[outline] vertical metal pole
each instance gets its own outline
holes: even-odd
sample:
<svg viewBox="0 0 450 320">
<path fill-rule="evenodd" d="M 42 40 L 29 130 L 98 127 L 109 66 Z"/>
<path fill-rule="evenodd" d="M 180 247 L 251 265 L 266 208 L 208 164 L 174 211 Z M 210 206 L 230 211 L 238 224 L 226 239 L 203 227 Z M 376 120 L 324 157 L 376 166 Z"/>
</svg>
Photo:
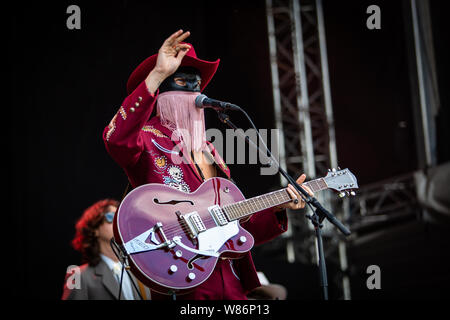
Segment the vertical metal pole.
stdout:
<svg viewBox="0 0 450 320">
<path fill-rule="evenodd" d="M 278 131 L 279 142 L 278 147 L 279 162 L 282 167 L 287 169 L 286 161 L 286 157 L 284 136 L 282 114 L 281 101 L 279 83 L 279 78 L 277 58 L 277 46 L 274 22 L 272 0 L 266 0 L 266 12 L 268 31 L 270 61 L 272 82 L 274 111 L 275 121 L 275 126 Z M 280 184 L 284 186 L 287 182 L 285 178 L 280 174 Z"/>
<path fill-rule="evenodd" d="M 328 62 L 325 30 L 323 14 L 322 0 L 316 0 L 316 6 L 318 29 L 322 75 L 323 95 L 324 95 L 325 109 L 328 126 L 329 142 L 329 147 L 330 165 L 335 169 L 338 165 L 335 132 L 331 94 L 329 75 Z"/>
<path fill-rule="evenodd" d="M 292 37 L 295 73 L 296 77 L 297 95 L 297 105 L 299 109 L 298 115 L 300 123 L 303 123 L 303 132 L 301 135 L 301 141 L 303 160 L 303 165 L 305 173 L 310 177 L 316 177 L 314 149 L 312 134 L 311 121 L 309 111 L 309 99 L 307 83 L 307 78 L 304 53 L 302 27 L 301 21 L 300 4 L 298 0 L 291 0 L 291 6 L 293 15 L 292 19 L 294 23 L 292 27 Z"/>
<path fill-rule="evenodd" d="M 419 93 L 420 107 L 421 113 L 423 134 L 424 140 L 424 147 L 426 167 L 429 167 L 435 164 L 434 153 L 432 149 L 432 143 L 430 135 L 430 121 L 431 121 L 428 110 L 428 106 L 426 96 L 425 81 L 423 61 L 422 52 L 421 47 L 422 49 L 421 37 L 419 29 L 418 13 L 416 0 L 411 0 L 412 21 L 413 29 L 415 51 L 417 71 Z"/>
<path fill-rule="evenodd" d="M 291 0 L 290 5 L 293 24 L 291 28 L 293 50 L 297 100 L 298 114 L 298 122 L 304 125 L 300 132 L 300 137 L 302 152 L 302 161 L 304 173 L 308 176 L 314 178 L 316 177 L 316 172 L 314 148 L 310 115 L 309 111 L 309 98 L 306 67 L 305 64 L 305 58 L 303 42 L 303 34 L 301 18 L 301 9 L 299 0 Z M 315 244 L 316 262 L 319 267 L 320 262 L 321 262 L 318 249 L 318 240 L 316 237 Z M 310 224 L 307 226 L 311 229 L 314 227 Z"/>
<path fill-rule="evenodd" d="M 316 0 L 317 25 L 319 41 L 322 78 L 322 82 L 326 116 L 328 125 L 330 165 L 334 168 L 338 167 L 337 151 L 332 103 L 331 94 L 329 75 L 325 28 L 324 22 L 322 0 Z M 346 244 L 343 240 L 338 241 L 338 248 L 340 265 L 341 271 L 348 271 L 348 266 Z M 350 283 L 348 275 L 343 275 L 342 280 L 343 295 L 345 300 L 351 300 Z"/>
<path fill-rule="evenodd" d="M 275 122 L 275 126 L 278 131 L 278 146 L 279 164 L 287 170 L 285 142 L 283 123 L 283 115 L 281 101 L 280 85 L 279 80 L 278 66 L 276 33 L 275 28 L 273 6 L 272 0 L 266 0 L 266 12 L 268 32 L 269 48 L 272 85 L 273 99 Z M 295 256 L 294 243 L 290 238 L 292 235 L 292 224 L 291 219 L 288 219 L 288 231 L 282 235 L 288 238 L 286 247 L 287 259 L 289 263 L 295 263 Z M 287 185 L 287 180 L 280 174 L 280 185 Z"/>
</svg>

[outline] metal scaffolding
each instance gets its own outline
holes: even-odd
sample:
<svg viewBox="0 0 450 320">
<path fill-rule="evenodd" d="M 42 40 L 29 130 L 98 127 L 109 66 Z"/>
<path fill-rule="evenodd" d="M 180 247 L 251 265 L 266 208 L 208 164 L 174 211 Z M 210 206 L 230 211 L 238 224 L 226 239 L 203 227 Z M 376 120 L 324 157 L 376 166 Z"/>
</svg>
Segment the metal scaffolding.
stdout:
<svg viewBox="0 0 450 320">
<path fill-rule="evenodd" d="M 280 133 L 280 163 L 293 177 L 304 171 L 310 179 L 325 175 L 328 169 L 338 167 L 329 78 L 325 31 L 321 0 L 266 0 L 268 34 L 275 114 L 275 125 Z M 289 214 L 290 230 L 287 234 L 286 249 L 288 261 L 292 262 L 296 260 L 310 263 L 317 259 L 314 233 L 311 232 L 311 225 L 300 215 Z M 347 267 L 345 243 L 332 241 L 333 230 L 325 223 L 324 234 L 328 235 L 332 249 L 324 252 L 337 253 L 342 276 L 339 281 L 342 288 L 344 299 L 350 299 L 350 287 L 346 271 Z M 315 196 L 341 217 L 343 211 L 342 204 L 330 201 L 329 194 L 325 192 Z M 282 179 L 282 184 L 287 183 Z"/>
<path fill-rule="evenodd" d="M 304 171 L 311 179 L 324 175 L 328 168 L 335 168 L 338 164 L 328 70 L 328 62 L 322 4 L 322 0 L 266 0 L 266 7 L 275 117 L 275 124 L 280 136 L 280 163 L 293 177 Z M 338 200 L 326 196 L 331 194 L 326 192 L 315 196 L 352 230 L 352 236 L 344 240 L 335 229 L 326 224 L 324 230 L 324 246 L 326 259 L 341 269 L 333 279 L 341 290 L 341 299 L 350 299 L 349 267 L 347 261 L 347 244 L 356 242 L 361 237 L 381 230 L 384 226 L 413 219 L 420 219 L 424 212 L 418 203 L 416 173 L 415 172 L 365 186 L 358 190 L 358 198 Z M 412 0 L 404 4 L 405 20 L 405 30 L 410 48 L 407 52 L 410 63 L 410 82 L 415 120 L 419 169 L 427 169 L 436 165 L 436 136 L 433 118 L 439 108 L 439 99 L 432 40 L 428 1 L 419 2 Z M 283 240 L 278 241 L 278 249 L 285 249 L 288 262 L 312 263 L 317 258 L 314 234 L 309 223 L 302 215 L 289 214 L 290 231 Z"/>
<path fill-rule="evenodd" d="M 415 172 L 412 173 L 390 178 L 386 180 L 377 182 L 360 188 L 358 191 L 358 197 L 351 199 L 350 200 L 346 222 L 351 226 L 353 239 L 366 234 L 378 231 L 388 225 L 416 218 L 421 212 L 416 193 L 416 189 Z"/>
</svg>

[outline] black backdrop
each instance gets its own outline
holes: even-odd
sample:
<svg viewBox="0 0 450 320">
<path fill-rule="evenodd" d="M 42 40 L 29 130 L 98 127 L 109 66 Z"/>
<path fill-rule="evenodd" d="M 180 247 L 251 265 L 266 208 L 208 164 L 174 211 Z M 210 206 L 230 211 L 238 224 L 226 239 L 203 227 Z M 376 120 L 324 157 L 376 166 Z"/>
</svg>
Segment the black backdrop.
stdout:
<svg viewBox="0 0 450 320">
<path fill-rule="evenodd" d="M 12 249 L 11 287 L 14 297 L 26 296 L 30 290 L 38 290 L 40 299 L 59 299 L 67 266 L 80 263 L 80 257 L 70 246 L 75 222 L 85 208 L 102 197 L 120 197 L 127 183 L 125 175 L 106 152 L 100 135 L 125 97 L 125 83 L 130 73 L 143 59 L 156 52 L 164 39 L 179 28 L 192 31 L 188 42 L 194 43 L 198 57 L 208 60 L 222 59 L 218 72 L 205 92 L 208 96 L 236 103 L 246 108 L 259 128 L 273 128 L 272 97 L 264 1 L 194 1 L 149 2 L 143 1 L 61 1 L 57 3 L 17 3 L 10 11 L 7 67 L 10 72 L 10 101 L 4 114 L 9 144 L 7 176 L 10 183 L 8 198 L 10 209 L 5 213 L 7 229 L 13 236 L 13 245 L 8 244 L 8 249 Z M 332 90 L 340 166 L 353 168 L 361 185 L 417 169 L 417 164 L 411 110 L 411 99 L 403 33 L 401 1 L 366 1 L 350 2 L 324 1 Z M 295 269 L 281 262 L 276 273 L 267 257 L 255 256 L 256 266 L 290 289 L 291 298 L 319 297 L 316 287 L 314 268 Z M 247 196 L 256 195 L 276 187 L 279 179 L 275 176 L 259 176 L 258 166 L 231 165 L 233 177 Z M 365 26 L 367 15 L 364 10 L 371 4 L 378 4 L 382 9 L 382 30 L 370 31 Z M 66 25 L 66 7 L 76 3 L 81 9 L 81 30 L 67 30 Z M 435 32 L 439 70 L 447 66 L 441 28 Z M 440 70 L 439 77 L 444 112 L 448 112 L 447 74 Z M 439 27 L 444 25 L 442 11 L 436 3 L 433 7 L 433 19 Z M 225 128 L 208 112 L 208 127 Z M 248 124 L 238 114 L 233 118 L 238 126 L 248 128 Z M 448 160 L 448 152 L 441 141 L 441 161 Z M 281 276 L 279 271 L 283 266 L 290 278 Z M 439 132 L 441 140 L 447 129 L 443 124 Z M 406 121 L 406 128 L 397 126 L 400 121 Z"/>
</svg>

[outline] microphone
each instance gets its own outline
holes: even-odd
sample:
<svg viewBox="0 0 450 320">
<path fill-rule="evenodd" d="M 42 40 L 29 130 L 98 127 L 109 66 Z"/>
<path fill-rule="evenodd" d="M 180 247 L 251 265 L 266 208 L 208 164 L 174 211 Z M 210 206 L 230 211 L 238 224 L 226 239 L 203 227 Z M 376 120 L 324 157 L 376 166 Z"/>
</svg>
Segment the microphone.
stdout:
<svg viewBox="0 0 450 320">
<path fill-rule="evenodd" d="M 209 98 L 205 95 L 201 94 L 197 96 L 195 100 L 195 104 L 197 108 L 212 108 L 216 110 L 216 111 L 235 110 L 241 110 L 238 106 L 228 102 L 224 102 L 217 100 Z"/>
</svg>

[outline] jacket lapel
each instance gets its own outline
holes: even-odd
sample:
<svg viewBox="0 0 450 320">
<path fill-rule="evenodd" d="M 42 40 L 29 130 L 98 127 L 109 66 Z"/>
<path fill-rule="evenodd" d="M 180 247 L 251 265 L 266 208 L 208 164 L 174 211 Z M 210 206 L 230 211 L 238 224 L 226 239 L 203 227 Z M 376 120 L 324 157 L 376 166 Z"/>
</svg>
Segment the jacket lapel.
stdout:
<svg viewBox="0 0 450 320">
<path fill-rule="evenodd" d="M 114 277 L 112 271 L 111 271 L 103 260 L 102 259 L 96 267 L 95 266 L 95 271 L 96 275 L 100 276 L 102 280 L 102 282 L 104 286 L 113 296 L 116 300 L 118 299 L 119 289 L 119 285 L 117 281 Z"/>
</svg>

